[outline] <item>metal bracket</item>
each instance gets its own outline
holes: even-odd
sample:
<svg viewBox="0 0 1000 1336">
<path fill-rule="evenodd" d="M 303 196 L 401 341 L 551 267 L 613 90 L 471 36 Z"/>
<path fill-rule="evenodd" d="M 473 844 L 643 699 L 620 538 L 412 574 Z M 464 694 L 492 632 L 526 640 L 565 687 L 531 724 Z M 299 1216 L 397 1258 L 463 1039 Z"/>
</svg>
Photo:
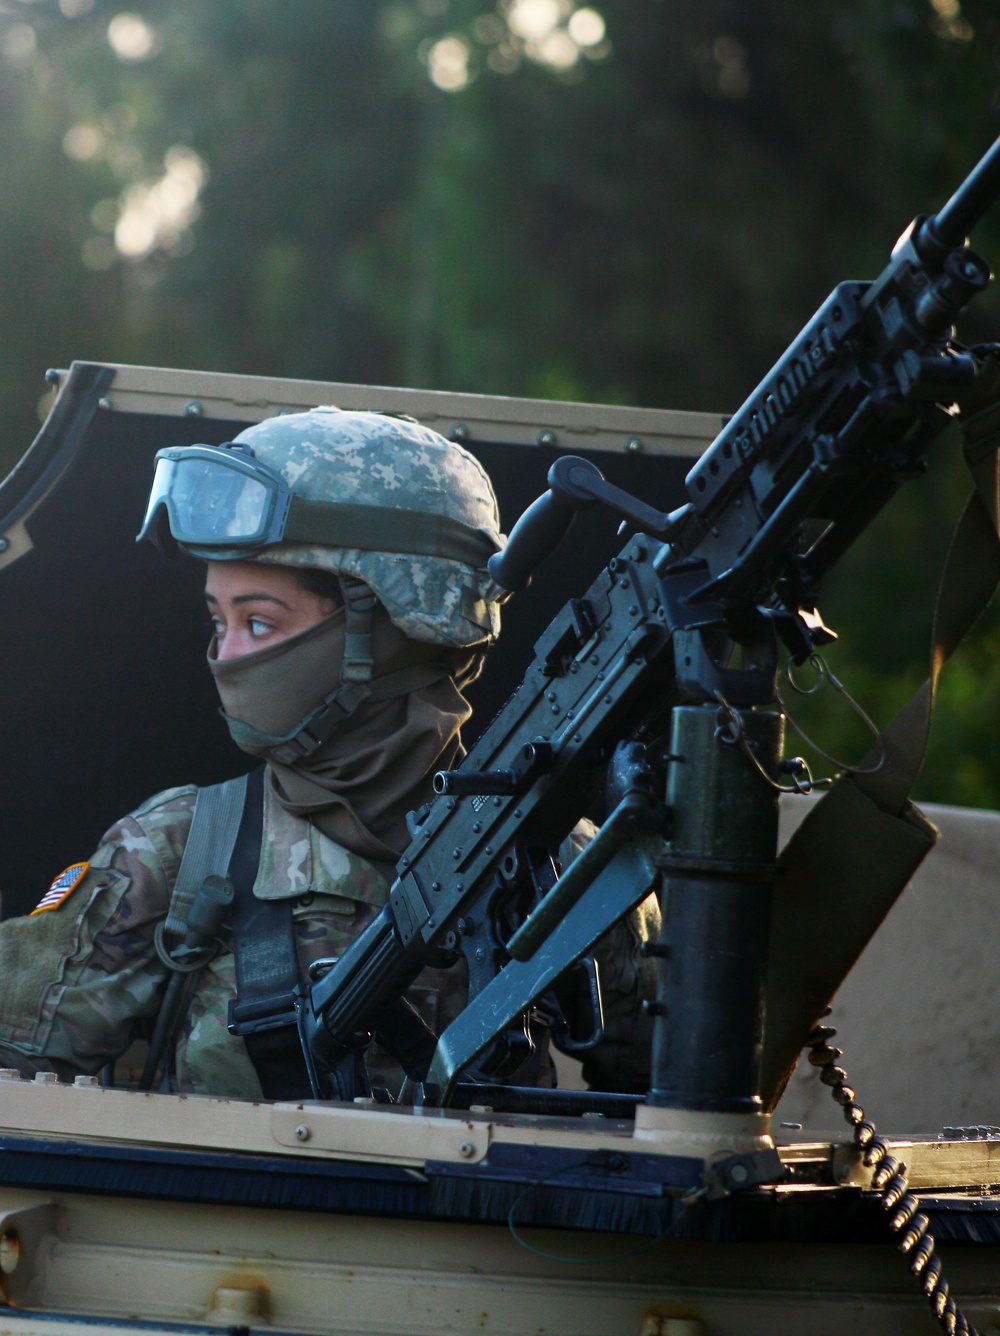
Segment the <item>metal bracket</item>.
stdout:
<svg viewBox="0 0 1000 1336">
<path fill-rule="evenodd" d="M 786 1169 L 776 1149 L 768 1149 L 724 1158 L 706 1166 L 703 1181 L 708 1200 L 717 1200 L 732 1194 L 755 1187 L 777 1183 L 786 1177 Z"/>
</svg>

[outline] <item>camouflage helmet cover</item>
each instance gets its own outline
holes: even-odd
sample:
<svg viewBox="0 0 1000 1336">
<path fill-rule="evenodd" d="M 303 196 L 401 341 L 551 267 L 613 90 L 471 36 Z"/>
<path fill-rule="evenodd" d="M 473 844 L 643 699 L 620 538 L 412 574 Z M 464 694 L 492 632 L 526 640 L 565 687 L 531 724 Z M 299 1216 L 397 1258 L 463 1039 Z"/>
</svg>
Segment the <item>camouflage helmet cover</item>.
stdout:
<svg viewBox="0 0 1000 1336">
<path fill-rule="evenodd" d="M 383 414 L 323 408 L 268 419 L 244 430 L 234 439 L 252 447 L 256 459 L 281 473 L 296 494 L 310 501 L 364 505 L 383 511 L 406 509 L 447 516 L 483 533 L 498 550 L 503 546 L 497 502 L 487 473 L 471 453 L 418 423 Z M 413 639 L 460 648 L 494 640 L 501 629 L 497 592 L 486 570 L 443 557 L 289 542 L 282 542 L 255 554 L 254 561 L 321 569 L 358 578 L 372 589 L 398 628 Z"/>
</svg>

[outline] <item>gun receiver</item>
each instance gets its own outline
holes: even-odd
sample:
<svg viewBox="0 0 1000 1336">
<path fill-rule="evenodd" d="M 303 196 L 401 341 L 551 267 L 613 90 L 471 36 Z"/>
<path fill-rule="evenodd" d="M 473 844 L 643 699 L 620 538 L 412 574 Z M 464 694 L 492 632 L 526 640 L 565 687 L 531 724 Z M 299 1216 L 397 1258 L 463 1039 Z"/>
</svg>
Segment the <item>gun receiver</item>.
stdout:
<svg viewBox="0 0 1000 1336">
<path fill-rule="evenodd" d="M 953 322 L 967 303 L 991 281 L 990 266 L 967 245 L 964 235 L 1000 194 L 1000 144 L 998 140 L 936 217 L 916 219 L 900 238 L 884 271 L 873 283 L 840 283 L 690 472 L 685 482 L 691 505 L 675 544 L 678 554 L 696 556 L 705 563 L 708 579 L 694 597 L 720 599 L 727 603 L 776 601 L 792 609 L 813 607 L 820 580 L 885 505 L 902 481 L 922 471 L 928 448 L 950 419 L 946 408 L 976 380 L 977 360 L 953 341 Z"/>
<path fill-rule="evenodd" d="M 949 407 L 980 374 L 980 358 L 953 341 L 953 319 L 992 278 L 987 264 L 966 245 L 965 234 L 1000 194 L 1000 139 L 935 218 L 918 218 L 900 238 L 884 271 L 873 283 L 840 283 L 687 476 L 688 504 L 666 515 L 609 485 L 588 461 L 563 457 L 549 473 L 550 490 L 518 520 L 505 551 L 490 561 L 492 578 L 509 591 L 525 587 L 537 565 L 565 535 L 578 508 L 608 504 L 636 534 L 581 599 L 571 600 L 543 633 L 526 676 L 459 769 L 436 780 L 437 797 L 419 817 L 384 912 L 302 1002 L 299 1021 L 318 1096 L 345 1093 L 336 1071 L 388 1002 L 400 996 L 425 963 L 466 956 L 471 1005 L 440 1040 L 428 1082 L 445 1102 L 459 1073 L 486 1052 L 485 1073 L 504 1072 L 503 1031 L 666 874 L 705 880 L 704 860 L 676 854 L 663 795 L 680 790 L 664 742 L 672 707 L 692 701 L 703 710 L 702 723 L 673 720 L 707 753 L 721 731 L 704 711 L 723 701 L 739 734 L 738 710 L 774 702 L 779 637 L 797 662 L 832 637 L 815 611 L 819 582 L 906 479 L 921 472 L 929 446 L 950 419 Z M 731 939 L 760 941 L 759 886 L 770 865 L 760 850 L 750 859 L 715 855 L 718 878 L 745 925 Z M 574 872 L 555 869 L 551 855 L 602 789 L 609 766 L 617 779 L 608 826 Z M 686 1107 L 753 1108 L 752 1077 L 745 1074 L 712 1105 L 685 1105 L 676 1090 L 662 1095 Z M 762 991 L 758 964 L 747 964 L 740 1003 L 751 1011 Z M 721 998 L 705 1033 L 722 1036 L 734 999 Z M 781 756 L 776 728 L 760 724 L 760 747 Z M 743 1048 L 760 1046 L 750 1018 Z M 697 930 L 710 945 L 709 918 Z"/>
</svg>

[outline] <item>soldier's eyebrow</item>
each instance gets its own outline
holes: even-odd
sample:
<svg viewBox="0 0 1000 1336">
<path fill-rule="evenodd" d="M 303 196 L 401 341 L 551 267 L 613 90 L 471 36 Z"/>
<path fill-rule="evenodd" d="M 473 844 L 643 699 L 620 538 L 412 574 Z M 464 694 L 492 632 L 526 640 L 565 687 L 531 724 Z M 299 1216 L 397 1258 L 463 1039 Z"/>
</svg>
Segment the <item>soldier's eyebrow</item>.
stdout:
<svg viewBox="0 0 1000 1336">
<path fill-rule="evenodd" d="M 250 593 L 234 596 L 231 601 L 234 604 L 244 604 L 250 602 L 269 602 L 274 603 L 290 611 L 291 607 L 287 602 L 275 596 L 261 592 L 257 593 Z M 208 604 L 218 606 L 218 599 L 213 595 L 206 592 L 205 599 Z"/>
</svg>

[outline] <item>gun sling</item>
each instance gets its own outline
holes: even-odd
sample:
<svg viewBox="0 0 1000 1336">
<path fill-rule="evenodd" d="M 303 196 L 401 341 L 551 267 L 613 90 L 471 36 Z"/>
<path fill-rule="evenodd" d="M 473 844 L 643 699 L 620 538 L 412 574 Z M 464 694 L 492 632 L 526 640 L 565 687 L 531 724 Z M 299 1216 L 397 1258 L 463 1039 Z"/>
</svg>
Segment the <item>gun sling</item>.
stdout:
<svg viewBox="0 0 1000 1336">
<path fill-rule="evenodd" d="M 299 974 L 291 900 L 261 900 L 252 893 L 259 865 L 263 826 L 264 766 L 248 775 L 245 802 L 227 873 L 234 887 L 233 932 L 237 995 L 229 1004 L 229 1029 L 243 1040 L 258 1077 L 265 1100 L 311 1098 L 312 1090 L 298 1036 L 296 1002 Z"/>
<path fill-rule="evenodd" d="M 229 1007 L 229 1029 L 242 1037 L 266 1099 L 310 1099 L 313 1095 L 298 1033 L 295 1003 L 300 980 L 291 900 L 259 900 L 253 892 L 259 864 L 263 827 L 264 766 L 246 776 L 199 789 L 190 829 L 163 933 L 172 944 L 183 937 L 188 913 L 201 883 L 224 866 L 234 889 L 232 924 L 237 992 Z M 436 1038 L 405 998 L 386 1006 L 376 1019 L 376 1036 L 413 1079 L 422 1079 L 436 1047 Z M 183 1004 L 169 1035 L 165 1035 L 155 1066 L 169 1050 L 188 1008 Z M 196 975 L 185 980 L 189 994 Z"/>
<path fill-rule="evenodd" d="M 266 1099 L 301 1099 L 312 1094 L 298 1036 L 294 1007 L 294 991 L 300 981 L 290 900 L 261 901 L 253 893 L 259 862 L 263 828 L 264 766 L 247 775 L 200 789 L 163 932 L 169 942 L 182 939 L 190 906 L 203 880 L 225 868 L 235 891 L 232 925 L 238 996 L 229 1005 L 229 1028 L 242 1036 Z M 171 1032 L 164 1047 L 165 1052 L 177 1036 Z M 185 1005 L 176 1019 L 179 1025 L 188 1010 Z"/>
<path fill-rule="evenodd" d="M 937 840 L 937 831 L 908 797 L 921 769 L 930 731 L 936 688 L 941 670 L 990 601 L 1000 580 L 1000 504 L 998 500 L 998 449 L 1000 445 L 1000 405 L 964 419 L 965 455 L 975 486 L 956 527 L 941 578 L 934 614 L 930 675 L 884 731 L 885 764 L 872 775 L 844 774 L 808 815 L 781 854 L 772 907 L 762 1079 L 764 1106 L 774 1108 L 808 1035 L 866 945 Z M 878 762 L 877 748 L 861 763 L 864 770 Z"/>
<path fill-rule="evenodd" d="M 228 866 L 245 803 L 247 776 L 198 789 L 191 825 L 172 893 L 167 916 L 156 938 L 157 952 L 173 973 L 163 994 L 150 1041 L 150 1047 L 139 1084 L 140 1089 L 151 1090 L 157 1070 L 166 1058 L 163 1079 L 167 1079 L 177 1033 L 186 1014 L 198 973 L 177 964 L 172 953 L 184 939 L 189 915 L 201 884 L 220 866 Z"/>
</svg>

